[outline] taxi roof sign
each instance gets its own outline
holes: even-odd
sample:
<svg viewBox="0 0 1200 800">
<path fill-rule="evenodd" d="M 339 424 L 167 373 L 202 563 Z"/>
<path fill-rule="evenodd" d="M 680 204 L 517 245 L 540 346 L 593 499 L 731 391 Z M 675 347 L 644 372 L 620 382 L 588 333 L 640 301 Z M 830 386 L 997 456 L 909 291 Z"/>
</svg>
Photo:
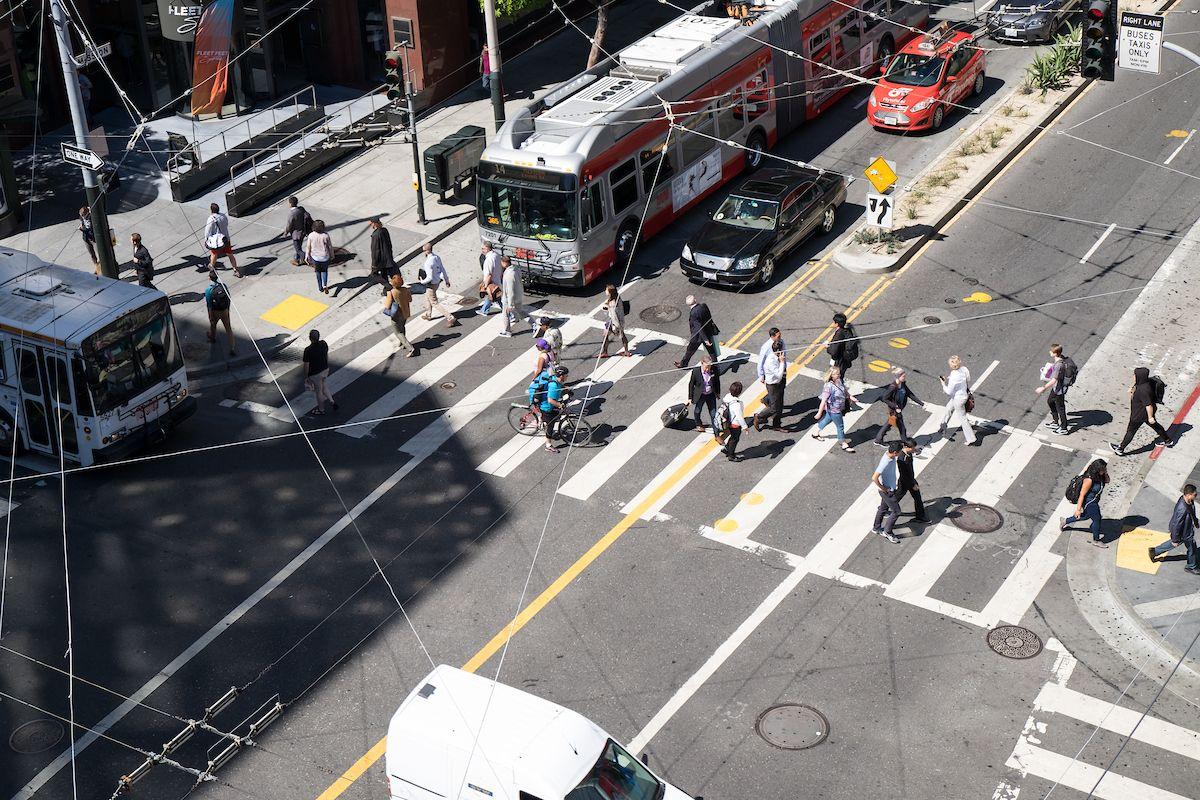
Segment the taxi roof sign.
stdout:
<svg viewBox="0 0 1200 800">
<path fill-rule="evenodd" d="M 898 178 L 892 166 L 881 156 L 873 160 L 863 173 L 878 193 L 884 193 L 894 185 Z"/>
</svg>

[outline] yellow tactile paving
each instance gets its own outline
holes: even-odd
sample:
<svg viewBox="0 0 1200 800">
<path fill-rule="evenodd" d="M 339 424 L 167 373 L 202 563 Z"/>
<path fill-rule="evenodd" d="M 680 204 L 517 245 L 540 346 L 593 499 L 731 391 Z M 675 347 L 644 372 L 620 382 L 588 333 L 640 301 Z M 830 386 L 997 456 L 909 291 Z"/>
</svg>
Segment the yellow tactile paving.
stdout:
<svg viewBox="0 0 1200 800">
<path fill-rule="evenodd" d="M 1136 528 L 1122 534 L 1117 544 L 1116 565 L 1123 568 L 1135 570 L 1149 574 L 1157 574 L 1162 562 L 1150 562 L 1147 548 L 1156 546 L 1170 537 L 1167 533 L 1145 528 Z"/>
<path fill-rule="evenodd" d="M 299 295 L 293 294 L 263 314 L 261 319 L 293 331 L 298 329 L 326 309 L 329 305 Z"/>
</svg>

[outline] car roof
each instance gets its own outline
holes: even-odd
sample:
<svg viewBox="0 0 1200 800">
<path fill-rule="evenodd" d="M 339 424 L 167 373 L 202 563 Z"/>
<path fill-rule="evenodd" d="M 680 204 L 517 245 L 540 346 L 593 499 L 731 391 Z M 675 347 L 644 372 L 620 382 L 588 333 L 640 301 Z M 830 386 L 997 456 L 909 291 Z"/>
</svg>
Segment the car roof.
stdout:
<svg viewBox="0 0 1200 800">
<path fill-rule="evenodd" d="M 900 52 L 933 56 L 944 56 L 952 51 L 962 43 L 973 40 L 973 34 L 963 30 L 942 30 L 935 27 L 923 36 L 914 38 Z"/>
<path fill-rule="evenodd" d="M 795 190 L 813 183 L 820 175 L 818 170 L 803 168 L 791 169 L 771 168 L 759 170 L 744 180 L 731 194 L 757 199 L 778 200 Z"/>
</svg>

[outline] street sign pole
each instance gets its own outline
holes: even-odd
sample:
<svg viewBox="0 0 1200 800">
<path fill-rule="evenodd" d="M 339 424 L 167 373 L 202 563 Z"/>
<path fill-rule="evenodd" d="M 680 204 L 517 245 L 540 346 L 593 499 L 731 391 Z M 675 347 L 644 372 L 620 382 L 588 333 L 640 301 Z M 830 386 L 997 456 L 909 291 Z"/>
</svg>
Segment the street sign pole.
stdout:
<svg viewBox="0 0 1200 800">
<path fill-rule="evenodd" d="M 502 92 L 501 67 L 501 58 L 495 4 L 495 0 L 483 0 L 483 10 L 489 59 L 489 82 L 495 129 L 497 133 L 505 120 L 505 113 Z"/>
<path fill-rule="evenodd" d="M 423 225 L 427 224 L 425 213 L 423 193 L 423 182 L 421 178 L 421 167 L 417 133 L 416 115 L 413 82 L 409 73 L 408 51 L 409 47 L 401 47 L 404 69 L 404 81 L 409 121 L 409 133 L 411 140 L 413 156 L 413 186 L 416 194 L 417 208 L 417 217 L 419 224 Z"/>
<path fill-rule="evenodd" d="M 50 0 L 51 11 L 74 131 L 77 146 L 82 150 L 87 151 L 87 136 L 88 132 L 85 111 L 65 13 L 61 5 L 61 0 Z M 100 263 L 101 275 L 112 278 L 118 278 L 119 268 L 114 252 L 106 211 L 104 194 L 100 189 L 95 169 L 81 167 L 87 203 L 91 210 L 96 252 Z"/>
</svg>

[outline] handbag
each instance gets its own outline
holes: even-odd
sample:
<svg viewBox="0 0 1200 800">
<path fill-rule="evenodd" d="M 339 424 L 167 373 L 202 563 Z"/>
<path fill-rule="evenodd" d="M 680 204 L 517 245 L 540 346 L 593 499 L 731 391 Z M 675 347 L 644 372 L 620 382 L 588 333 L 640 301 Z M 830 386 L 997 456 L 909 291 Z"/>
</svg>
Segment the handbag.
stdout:
<svg viewBox="0 0 1200 800">
<path fill-rule="evenodd" d="M 889 413 L 887 419 L 887 424 L 892 427 L 898 427 L 897 422 L 897 418 L 895 413 Z"/>
<path fill-rule="evenodd" d="M 968 392 L 967 398 L 964 404 L 964 410 L 968 413 L 972 412 L 975 407 L 975 399 L 972 392 Z"/>
<path fill-rule="evenodd" d="M 207 248 L 211 250 L 221 249 L 226 246 L 226 239 L 223 233 L 217 232 L 206 238 L 205 243 Z"/>
<path fill-rule="evenodd" d="M 630 301 L 626 300 L 622 300 L 622 311 L 624 315 L 628 315 L 630 313 L 631 307 Z"/>
<path fill-rule="evenodd" d="M 399 311 L 399 307 L 397 303 L 393 302 L 383 310 L 384 315 L 390 318 L 394 318 Z"/>
</svg>

